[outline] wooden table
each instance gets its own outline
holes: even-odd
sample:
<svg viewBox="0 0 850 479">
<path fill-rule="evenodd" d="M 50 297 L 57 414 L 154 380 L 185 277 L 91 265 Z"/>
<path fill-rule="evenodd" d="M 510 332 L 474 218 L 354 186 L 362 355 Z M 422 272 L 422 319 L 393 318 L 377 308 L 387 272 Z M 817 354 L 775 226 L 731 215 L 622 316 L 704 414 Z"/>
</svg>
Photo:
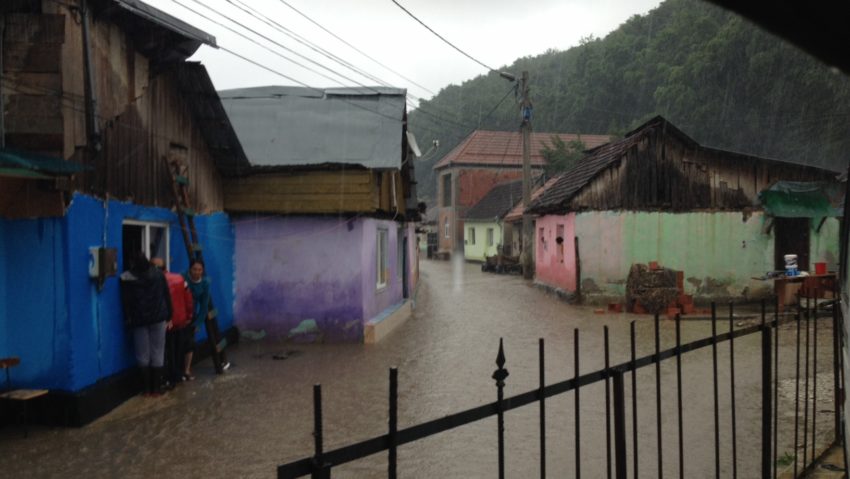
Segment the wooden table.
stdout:
<svg viewBox="0 0 850 479">
<path fill-rule="evenodd" d="M 774 279 L 774 285 L 775 293 L 778 298 L 778 305 L 780 313 L 784 310 L 785 306 L 797 304 L 797 295 L 798 291 L 801 298 L 833 298 L 836 281 L 836 273 L 827 273 L 829 274 L 803 276 L 783 277 Z"/>
</svg>

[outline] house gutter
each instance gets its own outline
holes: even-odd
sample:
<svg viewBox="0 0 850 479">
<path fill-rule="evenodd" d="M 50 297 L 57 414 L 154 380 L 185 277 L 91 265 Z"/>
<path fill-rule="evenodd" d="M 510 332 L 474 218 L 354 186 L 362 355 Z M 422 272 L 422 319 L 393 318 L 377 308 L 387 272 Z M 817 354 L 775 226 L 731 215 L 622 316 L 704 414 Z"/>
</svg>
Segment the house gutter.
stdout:
<svg viewBox="0 0 850 479">
<path fill-rule="evenodd" d="M 88 135 L 89 145 L 95 152 L 99 152 L 102 148 L 101 137 L 96 116 L 97 108 L 97 102 L 95 92 L 94 71 L 91 56 L 91 50 L 89 10 L 87 0 L 81 0 L 82 34 L 83 50 L 85 73 L 86 128 Z"/>
</svg>

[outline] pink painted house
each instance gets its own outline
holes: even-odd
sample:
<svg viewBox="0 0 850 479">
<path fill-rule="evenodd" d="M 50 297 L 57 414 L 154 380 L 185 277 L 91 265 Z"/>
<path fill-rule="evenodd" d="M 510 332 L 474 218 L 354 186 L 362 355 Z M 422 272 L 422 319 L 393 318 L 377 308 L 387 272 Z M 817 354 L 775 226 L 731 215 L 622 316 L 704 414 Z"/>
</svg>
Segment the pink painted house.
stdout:
<svg viewBox="0 0 850 479">
<path fill-rule="evenodd" d="M 575 256 L 576 250 L 575 223 L 575 213 L 568 213 L 563 215 L 547 215 L 537 218 L 536 222 L 535 245 L 535 266 L 536 270 L 535 281 L 552 287 L 556 292 L 563 293 L 576 291 L 577 277 Z"/>
</svg>

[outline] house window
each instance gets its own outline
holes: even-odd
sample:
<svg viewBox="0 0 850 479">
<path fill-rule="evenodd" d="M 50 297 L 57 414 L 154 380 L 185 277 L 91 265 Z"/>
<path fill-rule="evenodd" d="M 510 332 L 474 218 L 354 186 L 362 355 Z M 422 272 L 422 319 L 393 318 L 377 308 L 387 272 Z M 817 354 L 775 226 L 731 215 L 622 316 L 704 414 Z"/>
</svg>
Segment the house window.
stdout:
<svg viewBox="0 0 850 479">
<path fill-rule="evenodd" d="M 446 217 L 444 227 L 444 238 L 449 239 L 450 237 L 450 224 L 449 219 L 450 218 Z"/>
<path fill-rule="evenodd" d="M 539 237 L 543 247 L 542 249 L 546 251 L 547 247 L 545 240 L 545 229 L 543 228 L 539 228 Z"/>
<path fill-rule="evenodd" d="M 494 242 L 494 229 L 492 228 L 487 228 L 487 246 L 493 246 Z"/>
<path fill-rule="evenodd" d="M 447 174 L 442 177 L 443 191 L 443 197 L 442 206 L 447 207 L 451 206 L 452 200 L 451 179 L 451 175 Z"/>
<path fill-rule="evenodd" d="M 169 234 L 168 225 L 164 223 L 158 223 L 129 220 L 125 220 L 122 226 L 122 236 L 123 266 L 125 270 L 129 268 L 132 254 L 139 251 L 143 252 L 148 259 L 155 257 L 162 258 L 166 265 L 170 265 Z"/>
<path fill-rule="evenodd" d="M 468 228 L 469 234 L 469 243 L 470 245 L 474 245 L 475 243 L 475 230 L 473 227 L 469 227 L 471 228 Z"/>
<path fill-rule="evenodd" d="M 382 288 L 387 285 L 388 269 L 388 233 L 387 229 L 379 228 L 377 238 L 377 287 Z"/>
</svg>

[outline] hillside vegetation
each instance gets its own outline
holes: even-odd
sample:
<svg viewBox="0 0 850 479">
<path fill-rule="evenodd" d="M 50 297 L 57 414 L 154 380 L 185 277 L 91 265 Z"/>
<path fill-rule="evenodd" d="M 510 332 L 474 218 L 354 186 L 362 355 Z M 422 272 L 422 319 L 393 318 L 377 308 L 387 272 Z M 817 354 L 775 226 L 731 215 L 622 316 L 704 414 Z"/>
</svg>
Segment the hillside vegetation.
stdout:
<svg viewBox="0 0 850 479">
<path fill-rule="evenodd" d="M 549 51 L 538 56 L 520 58 L 502 70 L 518 74 L 525 69 L 529 72 L 535 131 L 621 135 L 654 115 L 661 114 L 704 145 L 844 171 L 850 157 L 850 79 L 738 16 L 699 0 L 668 0 L 647 14 L 634 16 L 604 38 L 585 38 L 580 45 L 565 51 Z M 517 130 L 519 125 L 517 101 L 508 81 L 491 72 L 458 85 L 449 85 L 410 114 L 410 127 L 425 150 L 437 138 L 441 146 L 415 165 L 420 196 L 433 199 L 436 185 L 431 166 L 474 129 Z"/>
</svg>

